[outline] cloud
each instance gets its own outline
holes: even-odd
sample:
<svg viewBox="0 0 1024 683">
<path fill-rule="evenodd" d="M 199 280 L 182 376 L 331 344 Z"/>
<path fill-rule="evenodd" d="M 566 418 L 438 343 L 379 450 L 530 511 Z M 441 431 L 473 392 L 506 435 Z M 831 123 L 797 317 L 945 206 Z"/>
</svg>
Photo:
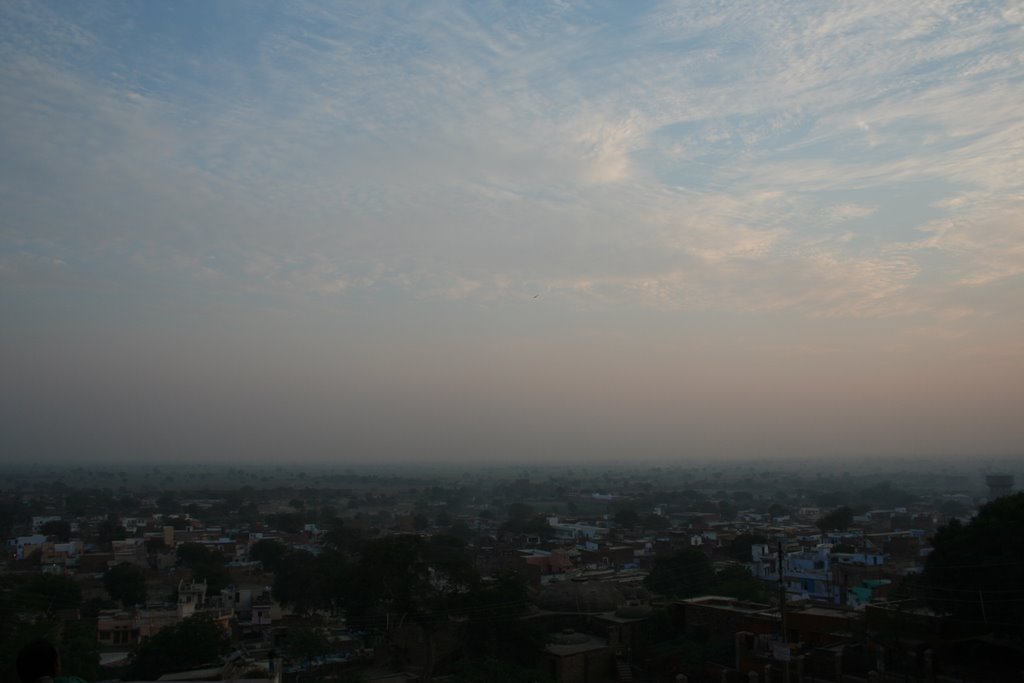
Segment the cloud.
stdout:
<svg viewBox="0 0 1024 683">
<path fill-rule="evenodd" d="M 641 305 L 881 314 L 925 305 L 915 280 L 941 281 L 924 254 L 939 250 L 955 261 L 955 276 L 940 287 L 990 282 L 1019 273 L 1019 237 L 1014 230 L 1024 129 L 1019 116 L 1022 18 L 1010 2 L 969 7 L 944 1 L 896 8 L 880 1 L 846 5 L 716 5 L 666 2 L 624 19 L 570 6 L 488 13 L 475 6 L 351 9 L 306 2 L 252 14 L 225 43 L 198 33 L 192 50 L 176 48 L 185 37 L 170 24 L 156 27 L 163 39 L 132 47 L 133 73 L 124 50 L 135 10 L 103 6 L 93 13 L 13 3 L 4 10 L 23 30 L 3 33 L 4 152 L 20 166 L 5 171 L 3 193 L 18 210 L 3 224 L 5 249 L 28 236 L 49 240 L 52 259 L 76 250 L 68 268 L 104 254 L 147 273 L 158 267 L 244 290 L 252 286 L 344 298 L 354 290 L 396 287 L 410 295 L 491 301 L 566 282 L 580 306 L 631 298 Z M 949 219 L 903 218 L 892 236 L 859 229 L 882 216 L 877 193 L 921 182 L 943 185 L 961 204 L 933 205 Z"/>
</svg>

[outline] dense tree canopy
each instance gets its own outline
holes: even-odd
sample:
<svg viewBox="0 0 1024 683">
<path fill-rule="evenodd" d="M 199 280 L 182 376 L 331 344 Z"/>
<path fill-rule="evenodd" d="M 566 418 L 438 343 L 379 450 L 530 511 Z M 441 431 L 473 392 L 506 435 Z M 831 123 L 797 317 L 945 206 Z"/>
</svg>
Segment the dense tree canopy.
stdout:
<svg viewBox="0 0 1024 683">
<path fill-rule="evenodd" d="M 104 588 L 113 600 L 121 602 L 125 607 L 145 603 L 147 594 L 146 587 L 146 579 L 143 570 L 137 566 L 127 563 L 121 563 L 107 570 L 103 577 Z"/>
<path fill-rule="evenodd" d="M 226 633 L 210 616 L 200 613 L 171 626 L 165 627 L 148 640 L 140 644 L 133 653 L 126 679 L 152 680 L 171 671 L 184 670 L 219 661 L 219 656 L 227 652 L 230 642 Z"/>
<path fill-rule="evenodd" d="M 702 552 L 696 549 L 688 548 L 679 551 L 670 556 L 657 558 L 651 571 L 645 581 L 648 588 L 657 593 L 674 598 L 686 598 L 709 594 L 719 595 L 749 600 L 760 600 L 765 596 L 761 583 L 751 575 L 746 567 L 739 565 L 730 565 L 716 572 L 709 558 Z"/>
<path fill-rule="evenodd" d="M 71 532 L 71 526 L 69 522 L 65 520 L 52 520 L 43 524 L 40 531 L 44 535 L 48 537 L 54 537 L 60 542 L 68 542 Z"/>
<path fill-rule="evenodd" d="M 279 564 L 282 559 L 288 552 L 288 547 L 281 542 L 271 539 L 262 539 L 253 544 L 249 552 L 250 559 L 261 562 L 264 568 L 272 572 L 276 571 Z"/>
<path fill-rule="evenodd" d="M 184 543 L 178 547 L 177 552 L 178 564 L 191 568 L 193 579 L 207 583 L 207 594 L 215 594 L 228 585 L 230 578 L 225 567 L 226 560 L 222 554 L 201 544 L 195 543 Z"/>
<path fill-rule="evenodd" d="M 679 551 L 670 556 L 657 558 L 646 580 L 647 586 L 656 593 L 677 598 L 687 598 L 705 593 L 714 581 L 714 571 L 708 557 L 699 550 L 687 548 Z"/>
<path fill-rule="evenodd" d="M 615 515 L 615 521 L 617 525 L 628 528 L 638 526 L 640 519 L 639 514 L 632 508 L 622 508 L 617 511 Z"/>
<path fill-rule="evenodd" d="M 752 558 L 752 546 L 756 544 L 762 544 L 766 542 L 766 538 L 759 534 L 755 534 L 743 533 L 736 536 L 732 542 L 730 549 L 730 554 L 736 561 L 743 562 L 751 562 Z"/>
<path fill-rule="evenodd" d="M 845 531 L 849 528 L 853 521 L 853 511 L 848 506 L 842 506 L 818 519 L 816 525 L 822 532 L 835 531 Z"/>
<path fill-rule="evenodd" d="M 933 540 L 933 550 L 928 558 L 920 583 L 933 607 L 953 615 L 964 622 L 992 629 L 998 633 L 1020 637 L 1024 636 L 1024 491 L 1011 496 L 1000 498 L 980 508 L 976 517 L 965 525 L 955 519 L 939 529 Z"/>
<path fill-rule="evenodd" d="M 294 607 L 299 613 L 306 613 L 316 609 L 323 604 L 323 583 L 321 567 L 317 557 L 305 550 L 296 550 L 288 553 L 278 561 L 275 570 L 274 595 L 283 605 Z"/>
<path fill-rule="evenodd" d="M 331 645 L 327 636 L 319 629 L 307 627 L 298 627 L 289 630 L 285 644 L 285 651 L 291 659 L 299 661 L 308 661 L 328 654 L 331 650 Z"/>
</svg>

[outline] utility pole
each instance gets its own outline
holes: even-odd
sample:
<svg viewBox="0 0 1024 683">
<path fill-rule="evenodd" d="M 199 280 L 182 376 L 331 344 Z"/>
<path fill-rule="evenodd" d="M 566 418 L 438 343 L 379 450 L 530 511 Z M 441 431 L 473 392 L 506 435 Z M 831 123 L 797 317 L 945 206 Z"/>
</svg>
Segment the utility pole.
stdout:
<svg viewBox="0 0 1024 683">
<path fill-rule="evenodd" d="M 784 543 L 780 540 L 777 545 L 778 552 L 779 570 L 780 627 L 782 632 L 782 643 L 785 649 L 785 661 L 784 665 L 785 679 L 785 683 L 790 683 L 789 645 L 786 615 L 786 594 L 785 571 L 785 556 Z"/>
<path fill-rule="evenodd" d="M 779 593 L 780 624 L 783 643 L 788 643 L 786 624 L 786 595 L 785 574 L 784 570 L 785 562 L 785 553 L 783 541 L 777 542 L 778 558 L 778 571 Z"/>
</svg>

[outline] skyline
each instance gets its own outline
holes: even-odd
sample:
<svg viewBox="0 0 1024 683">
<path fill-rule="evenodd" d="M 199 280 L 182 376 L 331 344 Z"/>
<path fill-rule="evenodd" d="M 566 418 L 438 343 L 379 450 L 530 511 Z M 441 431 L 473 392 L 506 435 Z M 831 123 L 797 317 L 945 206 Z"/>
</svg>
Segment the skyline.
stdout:
<svg viewBox="0 0 1024 683">
<path fill-rule="evenodd" d="M 342 462 L 651 460 L 1024 454 L 1024 117 L 1024 9 L 1014 2 L 932 2 L 893 7 L 890 3 L 447 4 L 3 3 L 0 33 L 0 300 L 3 391 L 0 463 L 40 459 L 328 460 Z"/>
</svg>

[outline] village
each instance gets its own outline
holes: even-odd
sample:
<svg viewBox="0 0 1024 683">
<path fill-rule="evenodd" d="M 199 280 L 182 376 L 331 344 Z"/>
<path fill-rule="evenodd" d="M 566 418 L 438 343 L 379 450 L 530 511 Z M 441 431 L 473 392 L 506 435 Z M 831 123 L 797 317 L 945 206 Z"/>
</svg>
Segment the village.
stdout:
<svg viewBox="0 0 1024 683">
<path fill-rule="evenodd" d="M 1015 501 L 1013 475 L 919 474 L 915 488 L 889 482 L 902 476 L 743 469 L 600 469 L 361 473 L 200 467 L 134 469 L 91 468 L 57 479 L 38 469 L 14 473 L 2 492 L 6 545 L 2 582 L 4 680 L 12 680 L 10 660 L 18 644 L 44 634 L 61 646 L 65 672 L 90 681 L 136 680 L 541 681 L 584 683 L 647 681 L 781 681 L 994 680 L 1019 666 L 1020 585 L 937 585 L 944 565 L 928 566 L 936 533 L 949 523 L 968 527 L 986 501 Z M 992 558 L 964 557 L 962 564 L 999 564 Z"/>
</svg>

